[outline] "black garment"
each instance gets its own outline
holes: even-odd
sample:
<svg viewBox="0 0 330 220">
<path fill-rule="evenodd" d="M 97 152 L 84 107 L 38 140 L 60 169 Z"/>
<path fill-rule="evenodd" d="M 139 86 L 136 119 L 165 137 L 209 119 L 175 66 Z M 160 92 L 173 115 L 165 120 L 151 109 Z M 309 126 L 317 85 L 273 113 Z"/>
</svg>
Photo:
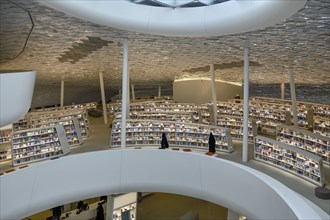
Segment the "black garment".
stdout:
<svg viewBox="0 0 330 220">
<path fill-rule="evenodd" d="M 97 212 L 96 219 L 94 220 L 104 220 L 104 211 L 103 207 L 101 203 L 98 203 Z"/>
<path fill-rule="evenodd" d="M 209 152 L 215 153 L 217 151 L 215 149 L 216 143 L 215 139 L 211 131 L 209 138 L 208 145 L 209 143 Z"/>
<path fill-rule="evenodd" d="M 165 133 L 162 133 L 161 148 L 162 149 L 169 148 L 169 145 L 167 140 L 166 135 Z"/>
<path fill-rule="evenodd" d="M 53 215 L 53 219 L 55 220 L 60 219 L 60 217 L 62 213 L 62 208 L 63 207 L 60 206 L 52 208 Z"/>
<path fill-rule="evenodd" d="M 84 205 L 83 202 L 84 201 L 79 201 L 77 205 L 77 208 L 80 212 L 82 210 Z"/>
</svg>

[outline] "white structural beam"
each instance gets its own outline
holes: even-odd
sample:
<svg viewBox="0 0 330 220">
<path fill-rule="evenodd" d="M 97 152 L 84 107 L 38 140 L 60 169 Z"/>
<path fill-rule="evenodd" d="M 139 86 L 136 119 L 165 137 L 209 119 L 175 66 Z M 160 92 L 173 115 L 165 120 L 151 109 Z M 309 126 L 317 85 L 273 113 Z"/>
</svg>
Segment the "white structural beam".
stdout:
<svg viewBox="0 0 330 220">
<path fill-rule="evenodd" d="M 101 97 L 102 101 L 103 114 L 104 118 L 104 123 L 106 124 L 108 123 L 107 114 L 107 110 L 106 105 L 105 96 L 104 81 L 103 74 L 100 70 L 99 74 L 100 82 Z"/>
<path fill-rule="evenodd" d="M 130 117 L 130 87 L 129 74 L 129 70 L 127 66 L 127 97 L 126 101 L 127 99 L 126 110 L 126 119 L 129 119 Z M 128 51 L 127 53 L 127 61 L 128 59 Z M 128 67 L 128 62 L 127 65 Z"/>
<path fill-rule="evenodd" d="M 158 89 L 158 97 L 161 97 L 161 86 L 159 86 Z"/>
<path fill-rule="evenodd" d="M 284 100 L 285 98 L 285 84 L 283 81 L 281 84 L 281 99 Z"/>
<path fill-rule="evenodd" d="M 292 69 L 289 70 L 290 84 L 291 99 L 292 103 L 292 109 L 294 125 L 294 128 L 298 128 L 298 121 L 297 112 L 296 95 L 295 86 L 294 77 Z"/>
<path fill-rule="evenodd" d="M 242 160 L 243 162 L 247 162 L 248 160 L 248 128 L 249 108 L 249 46 L 245 46 L 244 51 L 244 100 L 243 119 L 243 143 L 242 156 Z"/>
<path fill-rule="evenodd" d="M 114 197 L 110 195 L 108 196 L 107 197 L 106 215 L 106 220 L 113 220 L 114 203 Z"/>
<path fill-rule="evenodd" d="M 214 64 L 210 64 L 211 81 L 212 96 L 213 110 L 214 124 L 217 125 L 217 103 L 216 90 L 215 77 L 214 68 Z"/>
<path fill-rule="evenodd" d="M 122 88 L 122 108 L 121 127 L 121 148 L 124 149 L 126 144 L 126 125 L 127 105 L 127 101 L 128 93 L 127 95 L 128 89 L 128 44 L 128 39 L 124 39 L 123 56 L 123 69 Z"/>
<path fill-rule="evenodd" d="M 135 89 L 134 84 L 131 84 L 132 100 L 135 100 Z"/>
<path fill-rule="evenodd" d="M 61 109 L 63 109 L 64 103 L 64 80 L 61 80 L 61 85 L 60 100 L 60 105 Z"/>
</svg>

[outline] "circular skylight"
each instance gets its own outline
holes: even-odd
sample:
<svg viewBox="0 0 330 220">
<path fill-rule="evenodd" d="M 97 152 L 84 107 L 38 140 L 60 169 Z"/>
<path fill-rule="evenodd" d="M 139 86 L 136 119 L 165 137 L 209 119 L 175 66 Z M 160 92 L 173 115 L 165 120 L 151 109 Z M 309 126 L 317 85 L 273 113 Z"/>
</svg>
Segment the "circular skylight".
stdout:
<svg viewBox="0 0 330 220">
<path fill-rule="evenodd" d="M 211 5 L 225 2 L 231 0 L 128 0 L 137 4 L 147 5 L 147 6 L 166 7 L 174 8 L 181 7 L 196 7 L 207 6 Z"/>
</svg>

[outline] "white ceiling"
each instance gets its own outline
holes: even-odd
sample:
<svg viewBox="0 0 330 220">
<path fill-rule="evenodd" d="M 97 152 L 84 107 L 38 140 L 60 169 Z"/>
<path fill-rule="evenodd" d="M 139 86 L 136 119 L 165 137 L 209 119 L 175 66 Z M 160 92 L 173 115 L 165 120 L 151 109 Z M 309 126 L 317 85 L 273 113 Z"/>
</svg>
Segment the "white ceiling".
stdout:
<svg viewBox="0 0 330 220">
<path fill-rule="evenodd" d="M 216 77 L 221 80 L 241 82 L 243 78 L 243 49 L 244 41 L 247 37 L 251 40 L 250 61 L 250 79 L 252 83 L 279 83 L 283 81 L 288 82 L 288 69 L 292 67 L 298 83 L 330 85 L 330 0 L 309 0 L 304 9 L 285 21 L 275 26 L 244 34 L 217 37 L 199 38 L 185 38 L 154 36 L 125 31 L 102 26 L 78 19 L 44 6 L 33 0 L 1 0 L 0 59 L 0 70 L 32 69 L 37 71 L 37 85 L 48 86 L 59 85 L 62 78 L 71 85 L 80 87 L 89 86 L 99 87 L 99 71 L 103 71 L 107 88 L 117 88 L 121 86 L 122 62 L 122 44 L 124 36 L 129 38 L 129 70 L 132 84 L 153 87 L 171 85 L 175 78 L 194 76 L 209 76 L 209 63 L 215 63 Z M 21 51 L 28 36 L 29 31 L 32 25 L 26 9 L 30 12 L 35 25 L 28 40 L 24 52 L 15 58 Z"/>
</svg>

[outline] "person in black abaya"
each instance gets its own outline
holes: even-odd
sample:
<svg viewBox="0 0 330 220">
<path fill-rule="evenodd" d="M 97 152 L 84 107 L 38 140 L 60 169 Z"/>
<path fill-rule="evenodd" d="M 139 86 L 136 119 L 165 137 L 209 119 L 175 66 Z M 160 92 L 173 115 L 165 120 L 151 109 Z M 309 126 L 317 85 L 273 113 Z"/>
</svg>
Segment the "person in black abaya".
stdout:
<svg viewBox="0 0 330 220">
<path fill-rule="evenodd" d="M 160 149 L 164 149 L 169 148 L 169 145 L 167 140 L 166 135 L 167 134 L 163 133 L 162 134 L 161 146 Z"/>
<path fill-rule="evenodd" d="M 216 152 L 215 149 L 216 142 L 214 137 L 211 131 L 209 138 L 208 145 L 209 143 L 209 152 L 214 153 Z"/>
<path fill-rule="evenodd" d="M 97 212 L 96 219 L 94 220 L 104 220 L 105 219 L 104 216 L 104 210 L 102 204 L 103 203 L 98 203 Z"/>
</svg>

